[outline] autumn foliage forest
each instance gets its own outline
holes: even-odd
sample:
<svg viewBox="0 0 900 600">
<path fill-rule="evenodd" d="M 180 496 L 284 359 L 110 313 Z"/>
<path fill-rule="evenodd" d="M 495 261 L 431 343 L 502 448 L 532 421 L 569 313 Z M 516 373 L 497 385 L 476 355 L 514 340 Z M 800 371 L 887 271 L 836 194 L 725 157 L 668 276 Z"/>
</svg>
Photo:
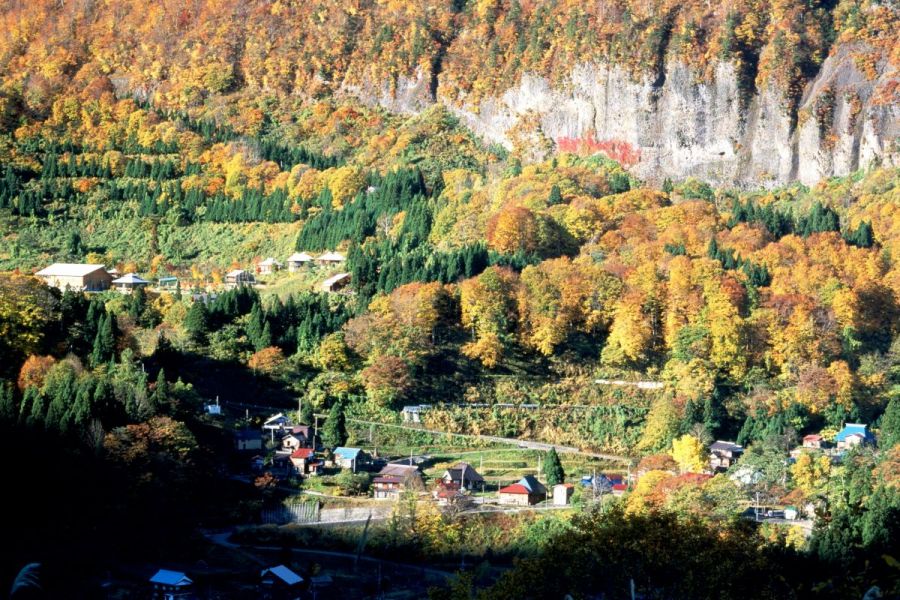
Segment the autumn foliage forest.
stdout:
<svg viewBox="0 0 900 600">
<path fill-rule="evenodd" d="M 867 562 L 889 548 L 896 530 L 900 404 L 900 171 L 885 167 L 820 182 L 772 189 L 716 189 L 699 180 L 642 182 L 629 173 L 632 151 L 619 143 L 564 139 L 535 159 L 531 147 L 485 145 L 440 103 L 413 114 L 393 114 L 364 102 L 416 77 L 426 83 L 425 97 L 471 107 L 532 71 L 552 78 L 576 60 L 618 63 L 636 78 L 657 75 L 665 58 L 689 61 L 697 78 L 709 78 L 722 60 L 735 63 L 747 92 L 772 85 L 794 112 L 811 72 L 837 43 L 855 43 L 857 65 L 898 65 L 898 12 L 887 3 L 862 1 L 739 0 L 735 2 L 466 0 L 80 1 L 35 0 L 3 3 L 0 12 L 0 419 L 14 433 L 2 443 L 11 452 L 29 436 L 63 445 L 99 490 L 123 488 L 100 535 L 111 537 L 135 505 L 172 516 L 171 527 L 136 531 L 170 544 L 182 524 L 226 521 L 254 505 L 238 491 L 208 479 L 213 449 L 228 442 L 196 418 L 204 401 L 231 393 L 284 409 L 303 396 L 308 411 L 326 412 L 338 403 L 351 416 L 398 422 L 403 404 L 445 403 L 423 414 L 424 425 L 435 430 L 526 438 L 643 458 L 654 473 L 629 503 L 628 514 L 701 505 L 677 490 L 700 489 L 712 513 L 722 486 L 663 478 L 678 444 L 729 438 L 768 457 L 803 433 L 834 434 L 846 422 L 865 423 L 889 444 L 843 468 L 862 483 L 856 496 L 837 490 L 837 476 L 807 464 L 795 474 L 796 502 L 828 497 L 832 503 L 812 545 L 816 558 L 854 571 L 847 581 L 828 582 L 835 597 L 876 580 L 897 582 L 895 565 Z M 328 296 L 310 285 L 283 293 L 243 289 L 194 303 L 190 295 L 220 286 L 224 272 L 272 256 L 328 250 L 346 252 L 353 293 Z M 50 290 L 30 274 L 51 262 L 92 262 L 152 277 L 179 276 L 178 291 L 92 296 Z M 519 597 L 529 585 L 527 564 L 500 581 L 495 597 Z M 215 494 L 235 499 L 234 510 L 200 514 L 199 504 Z M 662 388 L 603 387 L 597 378 L 660 381 Z M 710 540 L 699 521 L 676 524 L 699 545 Z M 585 519 L 590 544 L 611 534 L 604 522 Z M 203 487 L 196 507 L 171 502 L 170 490 L 188 495 Z M 732 523 L 722 535 L 745 543 L 754 535 Z M 22 500 L 20 509 L 37 519 L 49 506 Z M 666 523 L 635 521 L 618 512 L 623 527 L 666 527 Z M 74 524 L 63 532 L 68 545 L 90 529 Z M 17 530 L 15 540 L 34 547 L 35 531 Z M 23 483 L 39 489 L 40 476 L 20 473 Z M 881 90 L 884 103 L 896 101 L 896 90 Z M 544 563 L 545 585 L 558 573 Z"/>
</svg>

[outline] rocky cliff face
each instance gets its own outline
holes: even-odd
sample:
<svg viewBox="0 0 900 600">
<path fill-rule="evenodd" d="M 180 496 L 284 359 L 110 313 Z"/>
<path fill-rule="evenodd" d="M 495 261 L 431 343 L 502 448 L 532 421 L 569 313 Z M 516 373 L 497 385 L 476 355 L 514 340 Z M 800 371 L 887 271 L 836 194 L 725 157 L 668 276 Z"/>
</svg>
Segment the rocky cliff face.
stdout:
<svg viewBox="0 0 900 600">
<path fill-rule="evenodd" d="M 649 180 L 699 178 L 721 185 L 772 186 L 798 181 L 810 185 L 830 176 L 841 176 L 876 163 L 900 165 L 900 112 L 895 83 L 897 73 L 880 63 L 875 77 L 866 77 L 852 61 L 848 47 L 834 52 L 807 86 L 798 110 L 790 115 L 781 92 L 769 85 L 742 99 L 734 66 L 721 62 L 710 81 L 698 81 L 687 64 L 669 61 L 661 78 L 636 80 L 618 67 L 597 63 L 578 64 L 557 86 L 534 74 L 524 74 L 517 85 L 504 93 L 472 104 L 462 95 L 438 81 L 436 97 L 488 142 L 509 146 L 533 144 L 534 134 L 552 141 L 554 149 L 581 152 L 603 151 L 631 167 L 638 176 Z M 410 79 L 401 78 L 393 91 L 384 86 L 358 86 L 344 90 L 395 112 L 416 112 L 431 103 L 427 78 L 420 73 Z"/>
</svg>

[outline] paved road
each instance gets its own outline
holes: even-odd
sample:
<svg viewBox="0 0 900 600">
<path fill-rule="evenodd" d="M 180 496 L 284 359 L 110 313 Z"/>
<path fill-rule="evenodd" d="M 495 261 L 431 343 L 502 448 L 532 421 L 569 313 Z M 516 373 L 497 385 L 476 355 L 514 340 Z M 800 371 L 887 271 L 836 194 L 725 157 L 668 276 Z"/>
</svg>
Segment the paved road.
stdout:
<svg viewBox="0 0 900 600">
<path fill-rule="evenodd" d="M 485 435 L 454 433 L 428 429 L 406 425 L 394 424 L 347 418 L 348 422 L 379 427 L 395 428 L 437 435 L 444 435 L 502 444 L 514 445 L 520 448 L 546 451 L 555 448 L 557 452 L 562 453 L 575 454 L 624 463 L 630 465 L 634 463 L 634 458 L 625 456 L 587 451 L 575 447 L 558 445 L 535 441 Z M 326 415 L 316 415 L 324 417 Z"/>
</svg>

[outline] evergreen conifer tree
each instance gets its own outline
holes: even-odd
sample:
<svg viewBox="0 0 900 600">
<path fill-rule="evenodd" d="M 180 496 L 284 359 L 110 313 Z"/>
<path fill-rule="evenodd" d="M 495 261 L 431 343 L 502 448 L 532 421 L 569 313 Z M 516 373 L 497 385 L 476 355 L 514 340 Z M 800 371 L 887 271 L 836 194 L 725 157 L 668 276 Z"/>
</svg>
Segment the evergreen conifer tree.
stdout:
<svg viewBox="0 0 900 600">
<path fill-rule="evenodd" d="M 331 408 L 324 424 L 322 432 L 322 441 L 325 446 L 332 449 L 344 445 L 347 439 L 347 432 L 343 405 L 341 401 L 336 401 Z"/>
<path fill-rule="evenodd" d="M 549 486 L 556 485 L 565 481 L 565 474 L 560 460 L 555 448 L 552 448 L 546 453 L 543 465 L 543 473 L 546 481 Z"/>
</svg>

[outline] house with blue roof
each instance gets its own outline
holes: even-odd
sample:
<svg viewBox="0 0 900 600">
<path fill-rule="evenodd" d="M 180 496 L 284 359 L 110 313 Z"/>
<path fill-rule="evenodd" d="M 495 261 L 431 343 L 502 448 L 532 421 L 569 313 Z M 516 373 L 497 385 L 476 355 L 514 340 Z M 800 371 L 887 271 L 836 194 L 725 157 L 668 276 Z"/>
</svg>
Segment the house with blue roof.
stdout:
<svg viewBox="0 0 900 600">
<path fill-rule="evenodd" d="M 360 466 L 368 463 L 370 459 L 369 454 L 358 448 L 336 447 L 333 451 L 335 465 L 344 468 L 350 469 L 355 472 Z"/>
<path fill-rule="evenodd" d="M 862 445 L 874 445 L 875 441 L 875 437 L 867 428 L 867 424 L 846 423 L 843 429 L 836 435 L 835 439 L 838 450 L 845 450 Z"/>
<path fill-rule="evenodd" d="M 159 569 L 149 580 L 153 588 L 153 592 L 152 597 L 167 600 L 173 600 L 179 598 L 187 598 L 191 596 L 191 587 L 194 583 L 185 573 L 181 572 L 163 569 Z"/>
</svg>

